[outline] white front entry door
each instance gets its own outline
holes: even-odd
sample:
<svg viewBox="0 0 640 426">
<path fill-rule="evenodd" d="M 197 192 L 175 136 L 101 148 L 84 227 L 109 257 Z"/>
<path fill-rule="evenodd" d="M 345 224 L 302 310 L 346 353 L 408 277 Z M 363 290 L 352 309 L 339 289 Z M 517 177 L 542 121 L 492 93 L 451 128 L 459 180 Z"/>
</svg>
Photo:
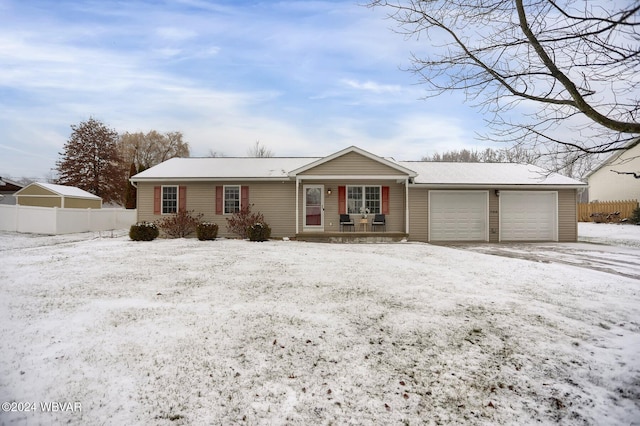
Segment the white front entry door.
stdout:
<svg viewBox="0 0 640 426">
<path fill-rule="evenodd" d="M 324 231 L 324 185 L 304 185 L 304 229 L 307 231 Z"/>
</svg>

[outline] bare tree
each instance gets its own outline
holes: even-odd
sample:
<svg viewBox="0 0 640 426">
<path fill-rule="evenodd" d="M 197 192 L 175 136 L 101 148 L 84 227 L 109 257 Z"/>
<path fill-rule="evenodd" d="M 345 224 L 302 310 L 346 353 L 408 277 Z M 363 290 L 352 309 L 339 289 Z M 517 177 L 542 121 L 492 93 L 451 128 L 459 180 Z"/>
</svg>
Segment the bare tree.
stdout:
<svg viewBox="0 0 640 426">
<path fill-rule="evenodd" d="M 382 6 L 390 11 L 389 16 L 398 23 L 397 31 L 409 38 L 426 39 L 431 45 L 427 54 L 411 54 L 411 69 L 428 87 L 428 97 L 461 90 L 486 116 L 489 128 L 486 139 L 511 142 L 528 149 L 538 149 L 545 154 L 563 157 L 573 153 L 576 161 L 586 156 L 630 148 L 640 143 L 640 120 L 639 80 L 640 70 L 640 1 L 596 2 L 569 0 L 371 0 L 368 7 Z"/>
<path fill-rule="evenodd" d="M 466 149 L 446 151 L 441 154 L 435 153 L 430 156 L 424 156 L 421 161 L 450 162 L 465 162 L 510 163 L 535 164 L 539 162 L 540 156 L 536 152 L 519 148 L 506 148 L 498 149 L 486 148 L 485 150 L 479 151 Z"/>
<path fill-rule="evenodd" d="M 167 132 L 163 134 L 153 130 L 145 134 L 141 132 L 135 133 L 125 133 L 120 136 L 119 145 L 119 150 L 123 159 L 124 163 L 128 165 L 134 163 L 138 169 L 147 169 L 162 162 L 174 157 L 190 157 L 189 143 L 183 141 L 183 136 L 181 132 Z"/>
<path fill-rule="evenodd" d="M 91 117 L 90 119 L 77 125 L 71 125 L 72 133 L 64 148 L 64 152 L 60 153 L 61 159 L 56 162 L 58 178 L 56 183 L 78 187 L 102 198 L 106 202 L 121 202 L 126 173 L 123 169 L 121 159 L 117 149 L 118 133 L 101 122 Z"/>
<path fill-rule="evenodd" d="M 274 153 L 269 149 L 265 146 L 261 144 L 258 139 L 253 146 L 247 151 L 247 155 L 250 157 L 264 158 L 269 157 L 274 157 Z"/>
<path fill-rule="evenodd" d="M 204 157 L 214 158 L 225 157 L 226 155 L 222 152 L 215 151 L 211 149 L 209 149 L 208 154 Z"/>
</svg>

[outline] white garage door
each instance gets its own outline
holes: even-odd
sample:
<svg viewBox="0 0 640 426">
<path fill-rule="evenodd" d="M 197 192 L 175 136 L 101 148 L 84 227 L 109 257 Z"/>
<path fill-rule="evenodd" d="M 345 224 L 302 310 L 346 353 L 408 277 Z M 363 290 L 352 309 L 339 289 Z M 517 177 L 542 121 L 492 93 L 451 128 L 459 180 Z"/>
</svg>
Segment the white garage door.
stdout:
<svg viewBox="0 0 640 426">
<path fill-rule="evenodd" d="M 553 191 L 538 192 L 516 191 L 501 191 L 499 196 L 500 208 L 500 241 L 557 241 L 557 225 L 558 211 L 557 192 Z"/>
<path fill-rule="evenodd" d="M 488 241 L 488 191 L 429 191 L 429 241 Z"/>
</svg>

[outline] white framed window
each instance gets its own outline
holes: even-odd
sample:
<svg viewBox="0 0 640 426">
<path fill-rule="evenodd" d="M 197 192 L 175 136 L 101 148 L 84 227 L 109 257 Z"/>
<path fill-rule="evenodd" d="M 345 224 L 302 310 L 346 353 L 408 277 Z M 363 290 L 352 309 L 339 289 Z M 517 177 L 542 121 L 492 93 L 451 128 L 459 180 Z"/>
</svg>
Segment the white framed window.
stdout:
<svg viewBox="0 0 640 426">
<path fill-rule="evenodd" d="M 241 186 L 224 186 L 224 214 L 232 214 L 240 211 L 241 207 Z"/>
<path fill-rule="evenodd" d="M 162 186 L 162 214 L 172 214 L 177 213 L 178 207 L 178 186 Z"/>
<path fill-rule="evenodd" d="M 347 186 L 347 212 L 350 214 L 357 214 L 362 213 L 368 210 L 369 214 L 381 214 L 381 202 L 382 198 L 381 193 L 381 186 L 351 186 Z"/>
</svg>

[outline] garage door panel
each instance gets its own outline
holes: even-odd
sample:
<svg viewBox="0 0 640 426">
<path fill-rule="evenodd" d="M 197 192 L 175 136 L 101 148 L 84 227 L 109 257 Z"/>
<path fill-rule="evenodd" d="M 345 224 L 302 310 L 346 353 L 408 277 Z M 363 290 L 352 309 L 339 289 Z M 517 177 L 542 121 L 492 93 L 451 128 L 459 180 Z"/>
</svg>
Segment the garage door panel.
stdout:
<svg viewBox="0 0 640 426">
<path fill-rule="evenodd" d="M 550 192 L 502 191 L 500 195 L 500 240 L 505 241 L 557 241 L 557 219 L 558 215 L 557 202 L 557 192 Z"/>
<path fill-rule="evenodd" d="M 431 191 L 429 205 L 429 220 L 430 226 L 429 241 L 486 241 L 488 237 L 487 231 L 488 213 L 488 193 L 484 191 Z"/>
</svg>

